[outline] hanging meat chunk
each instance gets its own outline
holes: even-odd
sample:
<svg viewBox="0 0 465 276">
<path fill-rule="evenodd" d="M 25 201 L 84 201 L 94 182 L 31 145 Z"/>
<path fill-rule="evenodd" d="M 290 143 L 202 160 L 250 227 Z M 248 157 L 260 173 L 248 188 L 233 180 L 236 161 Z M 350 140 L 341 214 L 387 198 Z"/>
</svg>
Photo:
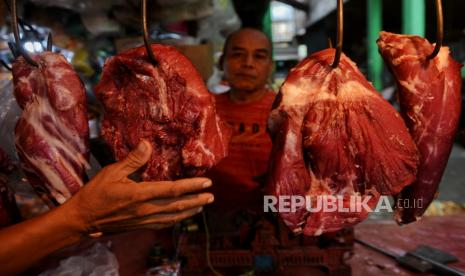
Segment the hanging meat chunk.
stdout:
<svg viewBox="0 0 465 276">
<path fill-rule="evenodd" d="M 33 57 L 38 64 L 38 68 L 29 64 L 20 56 L 13 64 L 14 94 L 19 105 L 23 110 L 15 130 L 15 145 L 26 175 L 29 181 L 45 202 L 51 206 L 63 203 L 79 190 L 83 183 L 84 172 L 88 165 L 89 152 L 88 147 L 88 127 L 86 109 L 86 96 L 84 86 L 75 71 L 62 55 L 50 52 L 44 52 Z"/>
<path fill-rule="evenodd" d="M 152 143 L 154 151 L 142 175 L 144 180 L 169 180 L 200 175 L 220 161 L 227 153 L 227 147 L 230 136 L 230 129 L 216 115 L 214 99 L 207 90 L 199 74 L 189 60 L 172 47 L 152 44 L 153 51 L 158 62 L 156 67 L 148 60 L 145 47 L 141 47 L 129 50 L 109 59 L 105 64 L 101 79 L 95 89 L 95 93 L 105 107 L 105 115 L 102 126 L 102 135 L 118 160 L 124 158 L 138 143 L 140 139 L 144 138 Z"/>
<path fill-rule="evenodd" d="M 352 61 L 343 54 L 338 67 L 334 69 L 330 66 L 334 59 L 335 49 L 327 49 L 312 55 L 293 68 L 282 86 L 269 119 L 269 128 L 273 141 L 268 183 L 269 192 L 275 196 L 310 196 L 314 198 L 326 196 L 340 196 L 343 200 L 343 207 L 350 207 L 351 197 L 366 201 L 367 205 L 373 208 L 381 195 L 397 194 L 406 186 L 414 181 L 419 157 L 414 143 L 402 119 L 395 109 L 376 92 L 372 85 L 368 83 Z M 302 232 L 307 235 L 318 235 L 325 232 L 335 231 L 355 224 L 366 218 L 368 214 L 363 208 L 350 212 L 326 212 L 320 211 L 308 212 L 305 205 L 292 212 L 280 212 L 286 224 L 296 233 Z"/>
<path fill-rule="evenodd" d="M 420 152 L 420 163 L 416 180 L 414 184 L 405 188 L 398 197 L 399 202 L 406 203 L 399 206 L 396 212 L 396 220 L 400 223 L 407 223 L 415 221 L 422 215 L 435 196 L 449 157 L 457 129 L 461 110 L 461 79 L 460 70 L 462 66 L 451 58 L 448 47 L 442 47 L 434 59 L 428 61 L 427 57 L 433 52 L 434 46 L 425 39 L 418 36 L 402 35 L 385 32 L 381 32 L 378 44 L 382 56 L 396 79 L 401 110 L 402 115 Z"/>
</svg>

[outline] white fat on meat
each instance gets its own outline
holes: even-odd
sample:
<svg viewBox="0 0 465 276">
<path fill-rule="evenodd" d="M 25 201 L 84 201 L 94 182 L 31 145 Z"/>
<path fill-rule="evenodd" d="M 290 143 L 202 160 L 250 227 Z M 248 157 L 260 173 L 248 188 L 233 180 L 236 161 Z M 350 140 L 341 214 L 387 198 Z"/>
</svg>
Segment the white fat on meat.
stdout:
<svg viewBox="0 0 465 276">
<path fill-rule="evenodd" d="M 60 158 L 60 151 L 65 153 L 66 157 L 73 160 L 78 165 L 87 169 L 91 167 L 81 152 L 85 152 L 85 142 L 68 127 L 56 113 L 48 100 L 34 95 L 34 101 L 26 106 L 23 112 L 23 120 L 33 127 L 35 134 L 43 139 L 48 145 L 55 155 L 66 169 L 72 176 L 74 181 L 82 187 L 83 183 L 80 176 L 76 175 L 74 168 L 68 160 L 64 158 Z M 56 171 L 54 167 L 49 165 L 49 160 L 41 158 L 35 155 L 24 151 L 18 142 L 15 143 L 30 163 L 42 173 L 47 179 L 48 183 L 52 183 L 53 187 L 48 187 L 50 192 L 54 195 L 54 189 L 58 190 L 61 195 L 55 198 L 62 204 L 67 198 L 72 197 L 64 181 Z M 49 116 L 53 121 L 49 126 L 54 128 L 54 134 L 48 132 L 45 128 L 42 120 L 45 116 Z M 76 144 L 81 148 L 75 148 Z M 55 136 L 57 132 L 59 136 Z"/>
</svg>

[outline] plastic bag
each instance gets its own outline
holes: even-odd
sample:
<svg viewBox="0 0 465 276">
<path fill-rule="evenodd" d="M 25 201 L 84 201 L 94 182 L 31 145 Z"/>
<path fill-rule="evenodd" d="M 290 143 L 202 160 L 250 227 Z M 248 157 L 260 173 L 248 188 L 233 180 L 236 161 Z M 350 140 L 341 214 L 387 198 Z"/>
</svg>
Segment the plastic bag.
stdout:
<svg viewBox="0 0 465 276">
<path fill-rule="evenodd" d="M 213 0 L 213 15 L 201 19 L 198 23 L 199 24 L 198 37 L 199 41 L 209 41 L 215 45 L 219 45 L 213 49 L 216 51 L 221 51 L 225 36 L 238 29 L 241 27 L 241 22 L 230 0 Z"/>
<path fill-rule="evenodd" d="M 209 16 L 213 14 L 213 6 L 210 0 L 157 0 L 157 5 L 152 13 L 153 18 L 164 23 L 180 21 L 189 20 L 197 20 L 201 18 Z"/>
<path fill-rule="evenodd" d="M 14 131 L 17 121 L 21 114 L 21 110 L 16 101 L 13 92 L 13 84 L 11 79 L 0 82 L 0 145 L 1 147 L 12 161 L 16 162 L 18 159 L 15 149 L 15 140 Z"/>
<path fill-rule="evenodd" d="M 58 7 L 71 10 L 80 13 L 100 11 L 106 11 L 110 9 L 112 5 L 120 3 L 125 0 L 104 1 L 84 0 L 31 0 L 31 2 L 37 5 L 44 6 Z"/>
<path fill-rule="evenodd" d="M 115 276 L 119 275 L 118 269 L 119 265 L 115 256 L 109 249 L 109 248 L 101 243 L 97 243 L 90 248 L 80 253 L 79 255 L 70 257 L 61 261 L 59 266 L 57 268 L 43 272 L 38 276 Z"/>
</svg>

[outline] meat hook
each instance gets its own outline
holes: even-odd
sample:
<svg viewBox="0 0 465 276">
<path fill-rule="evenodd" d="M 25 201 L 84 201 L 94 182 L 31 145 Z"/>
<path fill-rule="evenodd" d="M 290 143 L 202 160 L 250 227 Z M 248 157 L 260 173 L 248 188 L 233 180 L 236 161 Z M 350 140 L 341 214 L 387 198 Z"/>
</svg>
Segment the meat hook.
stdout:
<svg viewBox="0 0 465 276">
<path fill-rule="evenodd" d="M 12 71 L 12 68 L 2 59 L 0 59 L 0 64 L 9 71 Z"/>
<path fill-rule="evenodd" d="M 28 63 L 34 66 L 38 67 L 38 66 L 37 62 L 32 59 L 27 52 L 21 47 L 19 35 L 18 21 L 16 5 L 16 0 L 12 0 L 11 5 L 12 24 L 14 37 L 15 37 L 16 47 L 18 51 L 25 59 Z"/>
<path fill-rule="evenodd" d="M 147 19 L 147 0 L 142 0 L 142 18 L 143 36 L 144 42 L 147 53 L 150 60 L 154 66 L 158 66 L 158 62 L 155 58 L 153 51 L 151 47 L 150 39 L 148 34 Z"/>
<path fill-rule="evenodd" d="M 15 59 L 18 57 L 19 53 L 18 53 L 16 44 L 13 42 L 8 42 L 8 46 L 12 54 Z"/>
<path fill-rule="evenodd" d="M 31 32 L 37 40 L 41 40 L 40 35 L 40 34 L 32 25 L 28 23 L 20 17 L 17 17 L 17 18 L 19 25 L 23 32 Z M 4 0 L 4 2 L 9 12 L 12 13 L 11 8 L 8 0 Z M 10 49 L 13 53 L 13 51 L 10 46 Z M 18 55 L 15 55 L 15 59 L 16 57 Z M 44 48 L 46 47 L 41 46 Z"/>
<path fill-rule="evenodd" d="M 28 31 L 32 32 L 37 39 L 39 38 L 39 34 L 37 30 L 30 24 L 25 21 L 20 17 L 18 17 L 18 21 L 19 25 L 23 31 L 24 32 Z M 4 0 L 4 2 L 9 12 L 11 13 L 11 8 L 8 0 Z"/>
<path fill-rule="evenodd" d="M 51 52 L 52 51 L 52 47 L 53 43 L 52 35 L 53 34 L 49 33 L 47 39 L 47 46 L 46 50 Z"/>
<path fill-rule="evenodd" d="M 427 58 L 429 60 L 435 58 L 439 52 L 443 42 L 443 20 L 442 1 L 440 0 L 436 0 L 435 3 L 436 9 L 437 33 L 436 42 L 434 50 Z"/>
<path fill-rule="evenodd" d="M 337 0 L 337 36 L 336 49 L 335 58 L 333 64 L 330 66 L 333 68 L 337 68 L 338 64 L 339 64 L 340 58 L 342 52 L 343 34 L 343 0 Z"/>
</svg>

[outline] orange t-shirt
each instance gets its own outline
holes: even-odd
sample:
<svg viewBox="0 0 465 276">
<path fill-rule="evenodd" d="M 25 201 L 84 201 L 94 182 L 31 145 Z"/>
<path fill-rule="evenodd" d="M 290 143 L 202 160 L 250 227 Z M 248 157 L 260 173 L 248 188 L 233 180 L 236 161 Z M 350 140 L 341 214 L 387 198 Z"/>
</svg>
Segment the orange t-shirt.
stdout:
<svg viewBox="0 0 465 276">
<path fill-rule="evenodd" d="M 230 98 L 229 92 L 215 96 L 216 100 L 216 108 L 219 116 L 232 127 L 233 131 L 232 137 L 229 144 L 229 155 L 225 158 L 207 174 L 213 181 L 213 186 L 212 190 L 215 195 L 215 205 L 219 205 L 232 207 L 237 204 L 242 205 L 247 205 L 255 203 L 259 204 L 261 195 L 260 188 L 260 184 L 253 178 L 265 174 L 268 166 L 268 161 L 272 145 L 271 140 L 266 130 L 268 117 L 273 102 L 276 95 L 274 92 L 270 91 L 257 101 L 245 104 L 234 103 Z"/>
</svg>

